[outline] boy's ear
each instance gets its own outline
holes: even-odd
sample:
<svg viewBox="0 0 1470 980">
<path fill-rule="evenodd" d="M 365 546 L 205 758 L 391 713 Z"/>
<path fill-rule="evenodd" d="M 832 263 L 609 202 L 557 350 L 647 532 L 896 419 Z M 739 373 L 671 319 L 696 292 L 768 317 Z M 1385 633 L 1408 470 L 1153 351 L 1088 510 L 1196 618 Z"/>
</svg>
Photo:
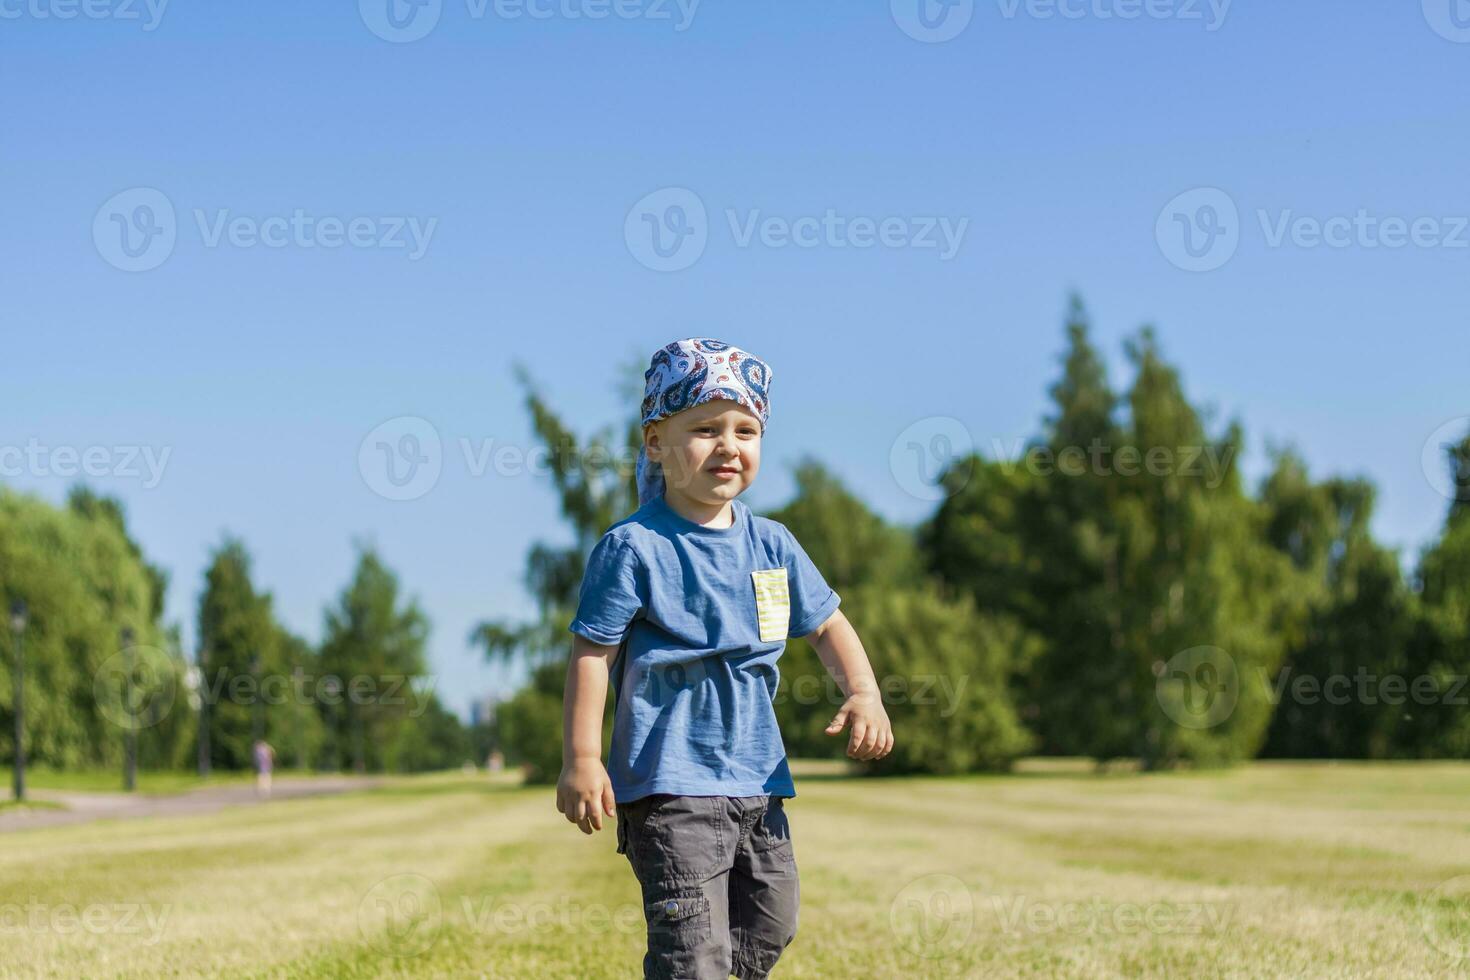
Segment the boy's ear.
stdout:
<svg viewBox="0 0 1470 980">
<path fill-rule="evenodd" d="M 644 447 L 647 457 L 652 461 L 661 461 L 662 449 L 658 437 L 658 431 L 656 423 L 649 423 L 643 427 Z"/>
</svg>

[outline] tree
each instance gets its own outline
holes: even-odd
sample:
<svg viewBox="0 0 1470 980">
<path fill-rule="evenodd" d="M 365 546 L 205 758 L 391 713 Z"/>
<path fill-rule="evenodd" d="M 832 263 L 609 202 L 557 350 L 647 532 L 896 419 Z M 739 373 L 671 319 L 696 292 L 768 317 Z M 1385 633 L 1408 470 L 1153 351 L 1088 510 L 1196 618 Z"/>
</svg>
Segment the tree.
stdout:
<svg viewBox="0 0 1470 980">
<path fill-rule="evenodd" d="M 1014 760 L 1031 749 L 1035 741 L 1019 721 L 1007 688 L 1009 676 L 1034 653 L 1034 639 L 1011 618 L 980 614 L 968 597 L 950 600 L 932 589 L 897 589 L 867 586 L 853 590 L 850 616 L 863 641 L 883 690 L 886 707 L 898 736 L 892 754 L 862 766 L 870 774 L 925 773 L 942 774 L 1009 770 Z M 841 751 L 846 746 L 846 734 L 832 739 Z"/>
<path fill-rule="evenodd" d="M 977 613 L 970 598 L 948 596 L 940 579 L 924 571 L 911 531 L 886 524 L 816 461 L 807 459 L 796 468 L 797 496 L 783 507 L 764 515 L 787 526 L 842 600 L 844 610 L 862 638 L 902 744 L 884 761 L 864 764 L 865 772 L 954 772 L 1006 768 L 1031 742 L 1017 719 L 1008 688 L 1012 675 L 1033 649 L 1023 631 L 1008 616 Z M 806 639 L 791 639 L 781 659 L 776 709 L 788 755 L 843 758 L 848 740 L 825 735 L 823 728 L 844 700 Z"/>
<path fill-rule="evenodd" d="M 1088 341 L 1086 313 L 1074 298 L 1069 313 L 1061 378 L 1050 388 L 1055 407 L 1021 462 L 970 460 L 971 479 L 945 484 L 952 491 L 918 535 L 929 566 L 983 610 L 1009 614 L 1039 640 L 1034 665 L 1019 678 L 1023 718 L 1039 732 L 1046 751 L 1085 754 L 1099 761 L 1131 755 L 1147 767 L 1233 761 L 1254 753 L 1271 710 L 1259 687 L 1239 682 L 1261 669 L 1274 669 L 1282 653 L 1282 636 L 1294 623 L 1290 562 L 1265 542 L 1264 510 L 1244 494 L 1232 463 L 1244 438 L 1237 424 L 1211 436 L 1184 395 L 1178 372 L 1163 359 L 1152 330 L 1144 329 L 1125 346 L 1135 376 L 1124 400 L 1113 395 L 1101 359 Z M 1196 676 L 1194 658 L 1206 648 L 1228 669 L 1230 710 L 1205 724 L 1181 723 L 1174 698 L 1179 681 L 1215 683 L 1209 671 Z"/>
<path fill-rule="evenodd" d="M 1427 686 L 1427 696 L 1409 699 L 1395 712 L 1392 742 L 1397 755 L 1420 758 L 1470 756 L 1470 715 L 1464 704 L 1470 689 L 1464 680 L 1470 676 L 1470 432 L 1460 442 L 1447 448 L 1446 455 L 1456 493 L 1452 498 L 1440 539 L 1421 555 L 1415 577 L 1419 610 L 1407 648 L 1404 672 L 1411 685 L 1416 681 Z"/>
<path fill-rule="evenodd" d="M 198 635 L 204 658 L 201 695 L 207 699 L 211 765 L 227 769 L 248 769 L 254 764 L 251 748 L 258 726 L 263 726 L 263 734 L 269 734 L 268 707 L 263 696 L 267 679 L 287 677 L 290 672 L 282 656 L 281 630 L 273 615 L 271 594 L 257 589 L 252 580 L 252 561 L 242 541 L 228 536 L 212 552 L 198 609 Z"/>
<path fill-rule="evenodd" d="M 414 599 L 400 601 L 398 577 L 385 565 L 372 547 L 359 544 L 355 573 L 334 606 L 327 609 L 319 663 L 326 679 L 336 684 L 334 703 L 323 707 L 329 736 L 329 751 L 336 765 L 348 760 L 356 772 L 384 769 L 389 761 L 385 751 L 409 721 L 414 680 L 427 673 L 425 649 L 430 625 Z"/>
<path fill-rule="evenodd" d="M 1270 717 L 1270 700 L 1253 678 L 1276 670 L 1285 652 L 1285 637 L 1305 611 L 1293 586 L 1291 563 L 1265 540 L 1265 509 L 1244 495 L 1234 461 L 1244 440 L 1239 426 L 1231 423 L 1220 436 L 1208 436 L 1196 410 L 1186 400 L 1177 370 L 1163 360 L 1152 331 L 1147 328 L 1125 346 L 1136 373 L 1130 393 L 1128 439 L 1145 465 L 1132 476 L 1120 474 L 1120 590 L 1124 643 L 1132 668 L 1132 683 L 1117 708 L 1134 720 L 1134 752 L 1146 768 L 1165 767 L 1186 759 L 1199 764 L 1221 764 L 1250 758 L 1258 750 Z M 1193 690 L 1218 683 L 1231 708 L 1203 724 L 1182 722 L 1168 680 L 1181 679 L 1186 698 Z M 1209 650 L 1211 669 L 1225 676 L 1199 671 L 1191 657 Z M 1150 455 L 1169 458 L 1169 466 L 1149 466 Z M 1188 676 L 1178 678 L 1181 657 Z"/>
<path fill-rule="evenodd" d="M 305 640 L 282 627 L 277 627 L 272 655 L 268 659 L 279 677 L 261 693 L 267 703 L 264 718 L 264 735 L 277 752 L 277 765 L 301 769 L 324 765 L 335 766 L 335 760 L 323 758 L 327 737 L 323 715 L 328 706 L 322 703 L 318 682 L 322 674 L 318 652 Z"/>
<path fill-rule="evenodd" d="M 1105 757 L 1129 752 L 1127 722 L 1117 709 L 1118 700 L 1130 689 L 1134 668 L 1125 652 L 1120 557 L 1124 485 L 1116 478 L 1114 454 L 1124 438 L 1116 418 L 1118 399 L 1109 382 L 1104 362 L 1088 339 L 1089 321 L 1080 299 L 1074 296 L 1070 305 L 1062 376 L 1049 390 L 1056 408 L 1045 421 L 1046 480 L 1031 483 L 1024 513 L 1033 573 L 1029 578 L 1030 628 L 1047 638 L 1029 676 L 1027 703 L 1034 706 L 1034 724 L 1047 746 L 1057 752 Z"/>
<path fill-rule="evenodd" d="M 554 781 L 560 772 L 562 692 L 570 639 L 566 629 L 574 614 L 587 556 L 598 539 L 612 524 L 637 508 L 636 476 L 630 464 L 643 440 L 636 412 L 622 427 L 623 454 L 616 453 L 613 430 L 607 427 L 582 440 L 566 427 L 537 390 L 525 370 L 517 366 L 516 377 L 523 390 L 534 433 L 547 450 L 550 473 L 564 519 L 573 532 L 574 544 L 560 547 L 538 541 L 528 555 L 525 582 L 537 605 L 538 617 L 528 621 L 486 620 L 471 630 L 470 642 L 483 648 L 488 658 L 527 666 L 531 682 L 498 707 L 495 736 L 511 763 L 522 765 L 532 781 Z M 631 366 L 624 371 L 623 385 L 630 404 L 639 404 L 639 370 Z M 613 712 L 605 709 L 604 744 L 609 740 Z"/>
<path fill-rule="evenodd" d="M 140 563 L 149 579 L 151 587 L 151 595 L 149 607 L 149 622 L 156 624 L 162 624 L 169 574 L 165 568 L 147 562 L 140 544 L 133 539 L 127 528 L 126 511 L 121 501 L 109 496 L 99 495 L 83 484 L 77 484 L 69 491 L 67 502 L 71 511 L 86 519 L 104 522 L 112 527 L 121 535 L 133 558 Z"/>
<path fill-rule="evenodd" d="M 129 536 L 119 502 L 74 489 L 71 505 L 60 509 L 31 496 L 0 489 L 0 596 L 27 600 L 30 620 L 25 636 L 27 757 L 34 764 L 64 768 L 116 765 L 121 761 L 124 731 L 132 726 L 140 727 L 139 752 L 146 765 L 166 762 L 181 752 L 190 727 L 187 702 L 180 693 L 184 666 L 177 656 L 172 633 L 159 620 L 161 579 Z M 7 761 L 13 757 L 13 693 L 11 670 L 0 670 L 0 745 Z M 134 700 L 124 703 L 121 683 L 128 661 L 119 641 L 123 627 L 134 630 L 135 670 L 150 682 L 131 691 Z M 10 630 L 3 630 L 0 643 L 6 665 L 15 654 Z"/>
<path fill-rule="evenodd" d="M 1271 544 L 1288 557 L 1299 574 L 1299 592 L 1310 609 L 1301 632 L 1287 635 L 1288 651 L 1280 672 L 1266 682 L 1276 707 L 1262 755 L 1277 757 L 1384 758 L 1393 753 L 1390 741 L 1398 709 L 1356 689 L 1358 674 L 1380 677 L 1401 673 L 1413 615 L 1395 554 L 1373 542 L 1369 528 L 1374 502 L 1374 488 L 1364 480 L 1334 478 L 1319 484 L 1311 481 L 1304 463 L 1295 452 L 1282 451 L 1262 488 L 1260 498 L 1268 511 L 1267 536 Z"/>
<path fill-rule="evenodd" d="M 399 727 L 397 735 L 387 754 L 387 767 L 397 772 L 422 772 L 456 768 L 473 758 L 469 732 L 456 716 L 445 708 L 435 695 L 430 692 L 416 710 L 416 715 Z"/>
</svg>

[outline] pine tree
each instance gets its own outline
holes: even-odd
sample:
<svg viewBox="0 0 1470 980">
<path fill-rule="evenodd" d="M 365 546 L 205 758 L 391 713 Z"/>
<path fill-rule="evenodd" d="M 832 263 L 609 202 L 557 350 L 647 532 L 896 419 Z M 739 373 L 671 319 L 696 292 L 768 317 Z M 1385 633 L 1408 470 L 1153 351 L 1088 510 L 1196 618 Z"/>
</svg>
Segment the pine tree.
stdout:
<svg viewBox="0 0 1470 980">
<path fill-rule="evenodd" d="M 414 598 L 401 599 L 398 579 L 371 546 L 360 545 L 354 575 L 334 606 L 327 610 L 320 659 L 323 675 L 340 681 L 340 702 L 324 711 L 338 757 L 358 772 L 383 769 L 387 766 L 386 750 L 407 723 L 414 704 L 413 683 L 427 673 L 426 646 L 430 625 Z"/>
<path fill-rule="evenodd" d="M 248 769 L 253 765 L 251 748 L 258 725 L 268 724 L 269 708 L 262 696 L 262 681 L 273 674 L 279 677 L 281 665 L 277 657 L 279 628 L 273 617 L 271 594 L 258 590 L 252 580 L 252 561 L 242 541 L 227 537 L 214 551 L 205 574 L 205 588 L 198 605 L 198 636 L 203 652 L 202 696 L 207 698 L 211 766 L 228 769 Z"/>
</svg>

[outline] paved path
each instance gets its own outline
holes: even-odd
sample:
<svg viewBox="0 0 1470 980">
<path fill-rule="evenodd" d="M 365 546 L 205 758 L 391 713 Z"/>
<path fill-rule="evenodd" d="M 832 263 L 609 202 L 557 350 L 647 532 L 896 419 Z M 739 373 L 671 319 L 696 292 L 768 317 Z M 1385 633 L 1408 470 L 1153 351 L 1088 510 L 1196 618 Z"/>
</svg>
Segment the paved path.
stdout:
<svg viewBox="0 0 1470 980">
<path fill-rule="evenodd" d="M 27 795 L 38 802 L 57 804 L 65 809 L 36 808 L 20 811 L 0 810 L 0 833 L 11 831 L 85 823 L 95 820 L 157 816 L 204 815 L 232 806 L 255 805 L 265 802 L 256 797 L 253 782 L 235 785 L 207 787 L 176 794 L 153 796 L 138 794 L 32 790 Z M 275 780 L 271 800 L 303 798 L 374 788 L 382 782 L 371 777 L 326 776 Z"/>
</svg>

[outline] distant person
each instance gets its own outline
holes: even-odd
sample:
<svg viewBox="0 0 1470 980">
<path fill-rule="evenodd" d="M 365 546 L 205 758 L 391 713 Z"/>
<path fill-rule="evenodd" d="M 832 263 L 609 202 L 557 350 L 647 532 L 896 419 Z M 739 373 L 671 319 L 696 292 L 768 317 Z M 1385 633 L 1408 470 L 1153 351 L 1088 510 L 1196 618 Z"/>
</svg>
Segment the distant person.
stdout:
<svg viewBox="0 0 1470 980">
<path fill-rule="evenodd" d="M 557 789 L 557 809 L 588 834 L 602 828 L 602 814 L 616 814 L 618 851 L 627 856 L 640 883 L 648 930 L 645 977 L 765 978 L 796 934 L 800 883 L 783 799 L 796 795 L 773 705 L 779 659 L 789 636 L 808 637 L 846 698 L 825 731 L 832 736 L 851 724 L 847 755 L 860 761 L 882 758 L 894 747 L 893 733 L 866 653 L 831 589 L 790 531 L 778 522 L 756 516 L 737 497 L 751 486 L 758 472 L 771 373 L 765 362 L 729 344 L 703 337 L 671 342 L 652 356 L 642 404 L 643 444 L 637 467 L 639 509 L 604 532 L 589 557 L 571 630 L 575 636 L 566 685 L 564 763 Z M 602 763 L 603 705 L 610 679 L 616 699 L 608 765 Z"/>
<path fill-rule="evenodd" d="M 257 796 L 263 799 L 269 799 L 272 791 L 272 776 L 275 759 L 275 749 L 263 740 L 257 740 L 253 746 L 254 765 L 256 774 L 256 788 Z"/>
<path fill-rule="evenodd" d="M 490 752 L 487 761 L 487 770 L 491 772 L 501 772 L 505 767 L 505 758 L 502 752 L 498 749 Z"/>
</svg>

